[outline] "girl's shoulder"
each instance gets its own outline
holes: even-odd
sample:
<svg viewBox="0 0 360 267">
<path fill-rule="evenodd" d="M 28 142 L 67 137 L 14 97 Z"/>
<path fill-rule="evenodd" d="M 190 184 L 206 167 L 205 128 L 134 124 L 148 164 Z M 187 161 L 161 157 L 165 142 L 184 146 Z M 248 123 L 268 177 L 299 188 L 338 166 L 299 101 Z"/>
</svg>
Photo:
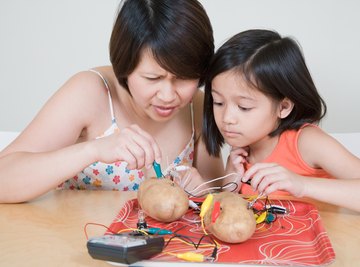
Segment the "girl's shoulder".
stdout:
<svg viewBox="0 0 360 267">
<path fill-rule="evenodd" d="M 324 142 L 324 143 L 335 140 L 334 139 L 333 137 L 332 137 L 322 129 L 318 126 L 314 124 L 305 124 L 299 129 L 297 134 L 298 136 L 298 142 L 299 144 L 310 145 L 315 145 L 315 147 L 317 147 L 319 142 Z"/>
<path fill-rule="evenodd" d="M 317 151 L 319 147 L 326 145 L 330 142 L 330 144 L 333 140 L 333 138 L 319 127 L 319 126 L 311 124 L 307 124 L 300 128 L 297 133 L 298 137 L 297 136 L 298 145 L 300 152 L 306 150 L 306 151 L 310 151 L 311 149 L 312 153 L 313 153 Z"/>
<path fill-rule="evenodd" d="M 304 127 L 299 134 L 298 144 L 300 153 L 306 163 L 310 166 L 323 169 L 333 177 L 340 178 L 358 178 L 358 174 L 360 171 L 360 159 L 354 155 L 332 136 L 321 129 L 317 127 Z"/>
<path fill-rule="evenodd" d="M 301 155 L 305 162 L 306 162 L 311 166 L 316 168 L 323 167 L 324 164 L 323 161 L 329 161 L 329 158 L 336 158 L 341 155 L 345 156 L 349 153 L 343 145 L 339 143 L 336 139 L 327 133 L 319 127 L 315 125 L 307 125 L 299 130 L 298 141 L 298 148 Z"/>
</svg>

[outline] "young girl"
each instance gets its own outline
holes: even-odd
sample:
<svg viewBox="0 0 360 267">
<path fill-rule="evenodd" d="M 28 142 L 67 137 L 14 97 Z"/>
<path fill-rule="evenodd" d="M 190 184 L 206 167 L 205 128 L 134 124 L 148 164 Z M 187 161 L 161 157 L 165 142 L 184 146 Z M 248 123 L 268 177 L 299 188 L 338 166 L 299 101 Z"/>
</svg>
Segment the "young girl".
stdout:
<svg viewBox="0 0 360 267">
<path fill-rule="evenodd" d="M 252 185 L 242 184 L 241 192 L 245 194 L 254 194 L 254 190 L 266 195 L 277 194 L 286 191 L 296 197 L 307 197 L 360 211 L 360 206 L 354 203 L 360 203 L 360 159 L 353 155 L 334 139 L 323 131 L 316 125 L 326 113 L 326 105 L 318 93 L 299 47 L 295 41 L 287 37 L 282 37 L 276 32 L 265 30 L 250 30 L 235 35 L 219 48 L 211 62 L 205 84 L 205 97 L 203 129 L 207 149 L 211 155 L 219 155 L 221 147 L 225 142 L 232 146 L 226 169 L 227 173 L 235 171 L 242 177 L 242 183 L 248 182 Z"/>
<path fill-rule="evenodd" d="M 112 66 L 99 67 L 79 73 L 70 78 L 46 104 L 39 113 L 18 138 L 0 153 L 0 202 L 20 202 L 32 199 L 56 187 L 70 189 L 136 190 L 144 179 L 155 175 L 151 165 L 155 161 L 161 165 L 165 174 L 177 165 L 195 166 L 204 179 L 221 176 L 224 170 L 221 159 L 209 156 L 201 137 L 203 95 L 198 89 L 203 82 L 204 73 L 214 49 L 212 28 L 208 16 L 200 3 L 195 0 L 126 0 L 122 4 L 112 32 L 110 43 L 110 58 Z M 194 184 L 202 182 L 200 175 L 193 175 Z"/>
</svg>

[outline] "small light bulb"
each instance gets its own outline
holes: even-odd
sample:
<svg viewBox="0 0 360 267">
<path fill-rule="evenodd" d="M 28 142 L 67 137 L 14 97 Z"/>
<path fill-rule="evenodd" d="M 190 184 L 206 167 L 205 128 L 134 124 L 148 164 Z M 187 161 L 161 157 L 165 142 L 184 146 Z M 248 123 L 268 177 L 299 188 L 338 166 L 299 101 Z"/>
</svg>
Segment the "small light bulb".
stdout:
<svg viewBox="0 0 360 267">
<path fill-rule="evenodd" d="M 146 216 L 143 210 L 140 209 L 138 212 L 138 218 L 137 227 L 139 230 L 144 229 L 148 228 L 147 227 L 147 224 L 145 218 Z"/>
</svg>

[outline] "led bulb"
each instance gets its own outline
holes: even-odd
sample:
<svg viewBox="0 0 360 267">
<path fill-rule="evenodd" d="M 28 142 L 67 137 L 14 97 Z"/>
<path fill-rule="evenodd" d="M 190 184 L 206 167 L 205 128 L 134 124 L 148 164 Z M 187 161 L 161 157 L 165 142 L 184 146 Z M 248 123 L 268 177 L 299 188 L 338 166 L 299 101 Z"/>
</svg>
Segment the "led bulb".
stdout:
<svg viewBox="0 0 360 267">
<path fill-rule="evenodd" d="M 148 228 L 147 227 L 147 224 L 145 218 L 146 216 L 143 210 L 140 209 L 138 212 L 138 218 L 137 227 L 139 230 L 144 229 Z"/>
</svg>

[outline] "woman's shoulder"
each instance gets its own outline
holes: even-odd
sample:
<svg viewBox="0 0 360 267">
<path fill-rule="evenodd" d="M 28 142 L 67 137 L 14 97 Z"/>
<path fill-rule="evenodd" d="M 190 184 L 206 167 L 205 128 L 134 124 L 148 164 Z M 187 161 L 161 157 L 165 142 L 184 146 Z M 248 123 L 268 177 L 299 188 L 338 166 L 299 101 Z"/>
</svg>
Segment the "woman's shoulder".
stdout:
<svg viewBox="0 0 360 267">
<path fill-rule="evenodd" d="M 79 104 L 84 103 L 94 104 L 98 101 L 105 96 L 107 100 L 108 88 L 106 87 L 112 88 L 112 85 L 114 82 L 111 75 L 113 69 L 104 67 L 94 68 L 90 70 L 86 70 L 80 71 L 71 76 L 61 87 L 59 91 L 61 95 L 76 99 Z"/>
<path fill-rule="evenodd" d="M 80 71 L 71 76 L 65 84 L 65 85 L 69 85 L 69 87 L 75 86 L 73 87 L 78 88 L 79 88 L 79 90 L 85 87 L 87 88 L 91 88 L 104 87 L 105 83 L 104 84 L 104 79 L 108 84 L 110 83 L 114 83 L 113 79 L 113 75 L 112 68 L 107 66 L 102 66 L 104 67 L 98 67 Z"/>
<path fill-rule="evenodd" d="M 195 130 L 197 134 L 197 138 L 200 135 L 202 127 L 203 115 L 203 110 L 204 96 L 204 92 L 200 90 L 198 90 L 195 94 L 193 98 L 193 104 L 194 118 Z"/>
<path fill-rule="evenodd" d="M 195 94 L 192 101 L 193 102 L 194 112 L 195 116 L 199 116 L 197 117 L 202 118 L 203 110 L 204 96 L 204 92 L 200 90 L 198 90 Z"/>
<path fill-rule="evenodd" d="M 109 104 L 108 91 L 104 82 L 98 74 L 88 70 L 84 70 L 74 74 L 74 75 L 69 78 L 53 97 L 53 106 L 64 107 L 66 105 L 69 115 L 76 116 L 83 124 L 88 126 L 96 124 L 101 124 L 102 120 L 106 122 L 111 121 L 111 117 L 109 113 Z M 95 68 L 95 70 L 100 70 L 99 73 L 105 77 L 111 77 L 103 68 Z M 109 83 L 111 82 L 109 78 Z"/>
</svg>

